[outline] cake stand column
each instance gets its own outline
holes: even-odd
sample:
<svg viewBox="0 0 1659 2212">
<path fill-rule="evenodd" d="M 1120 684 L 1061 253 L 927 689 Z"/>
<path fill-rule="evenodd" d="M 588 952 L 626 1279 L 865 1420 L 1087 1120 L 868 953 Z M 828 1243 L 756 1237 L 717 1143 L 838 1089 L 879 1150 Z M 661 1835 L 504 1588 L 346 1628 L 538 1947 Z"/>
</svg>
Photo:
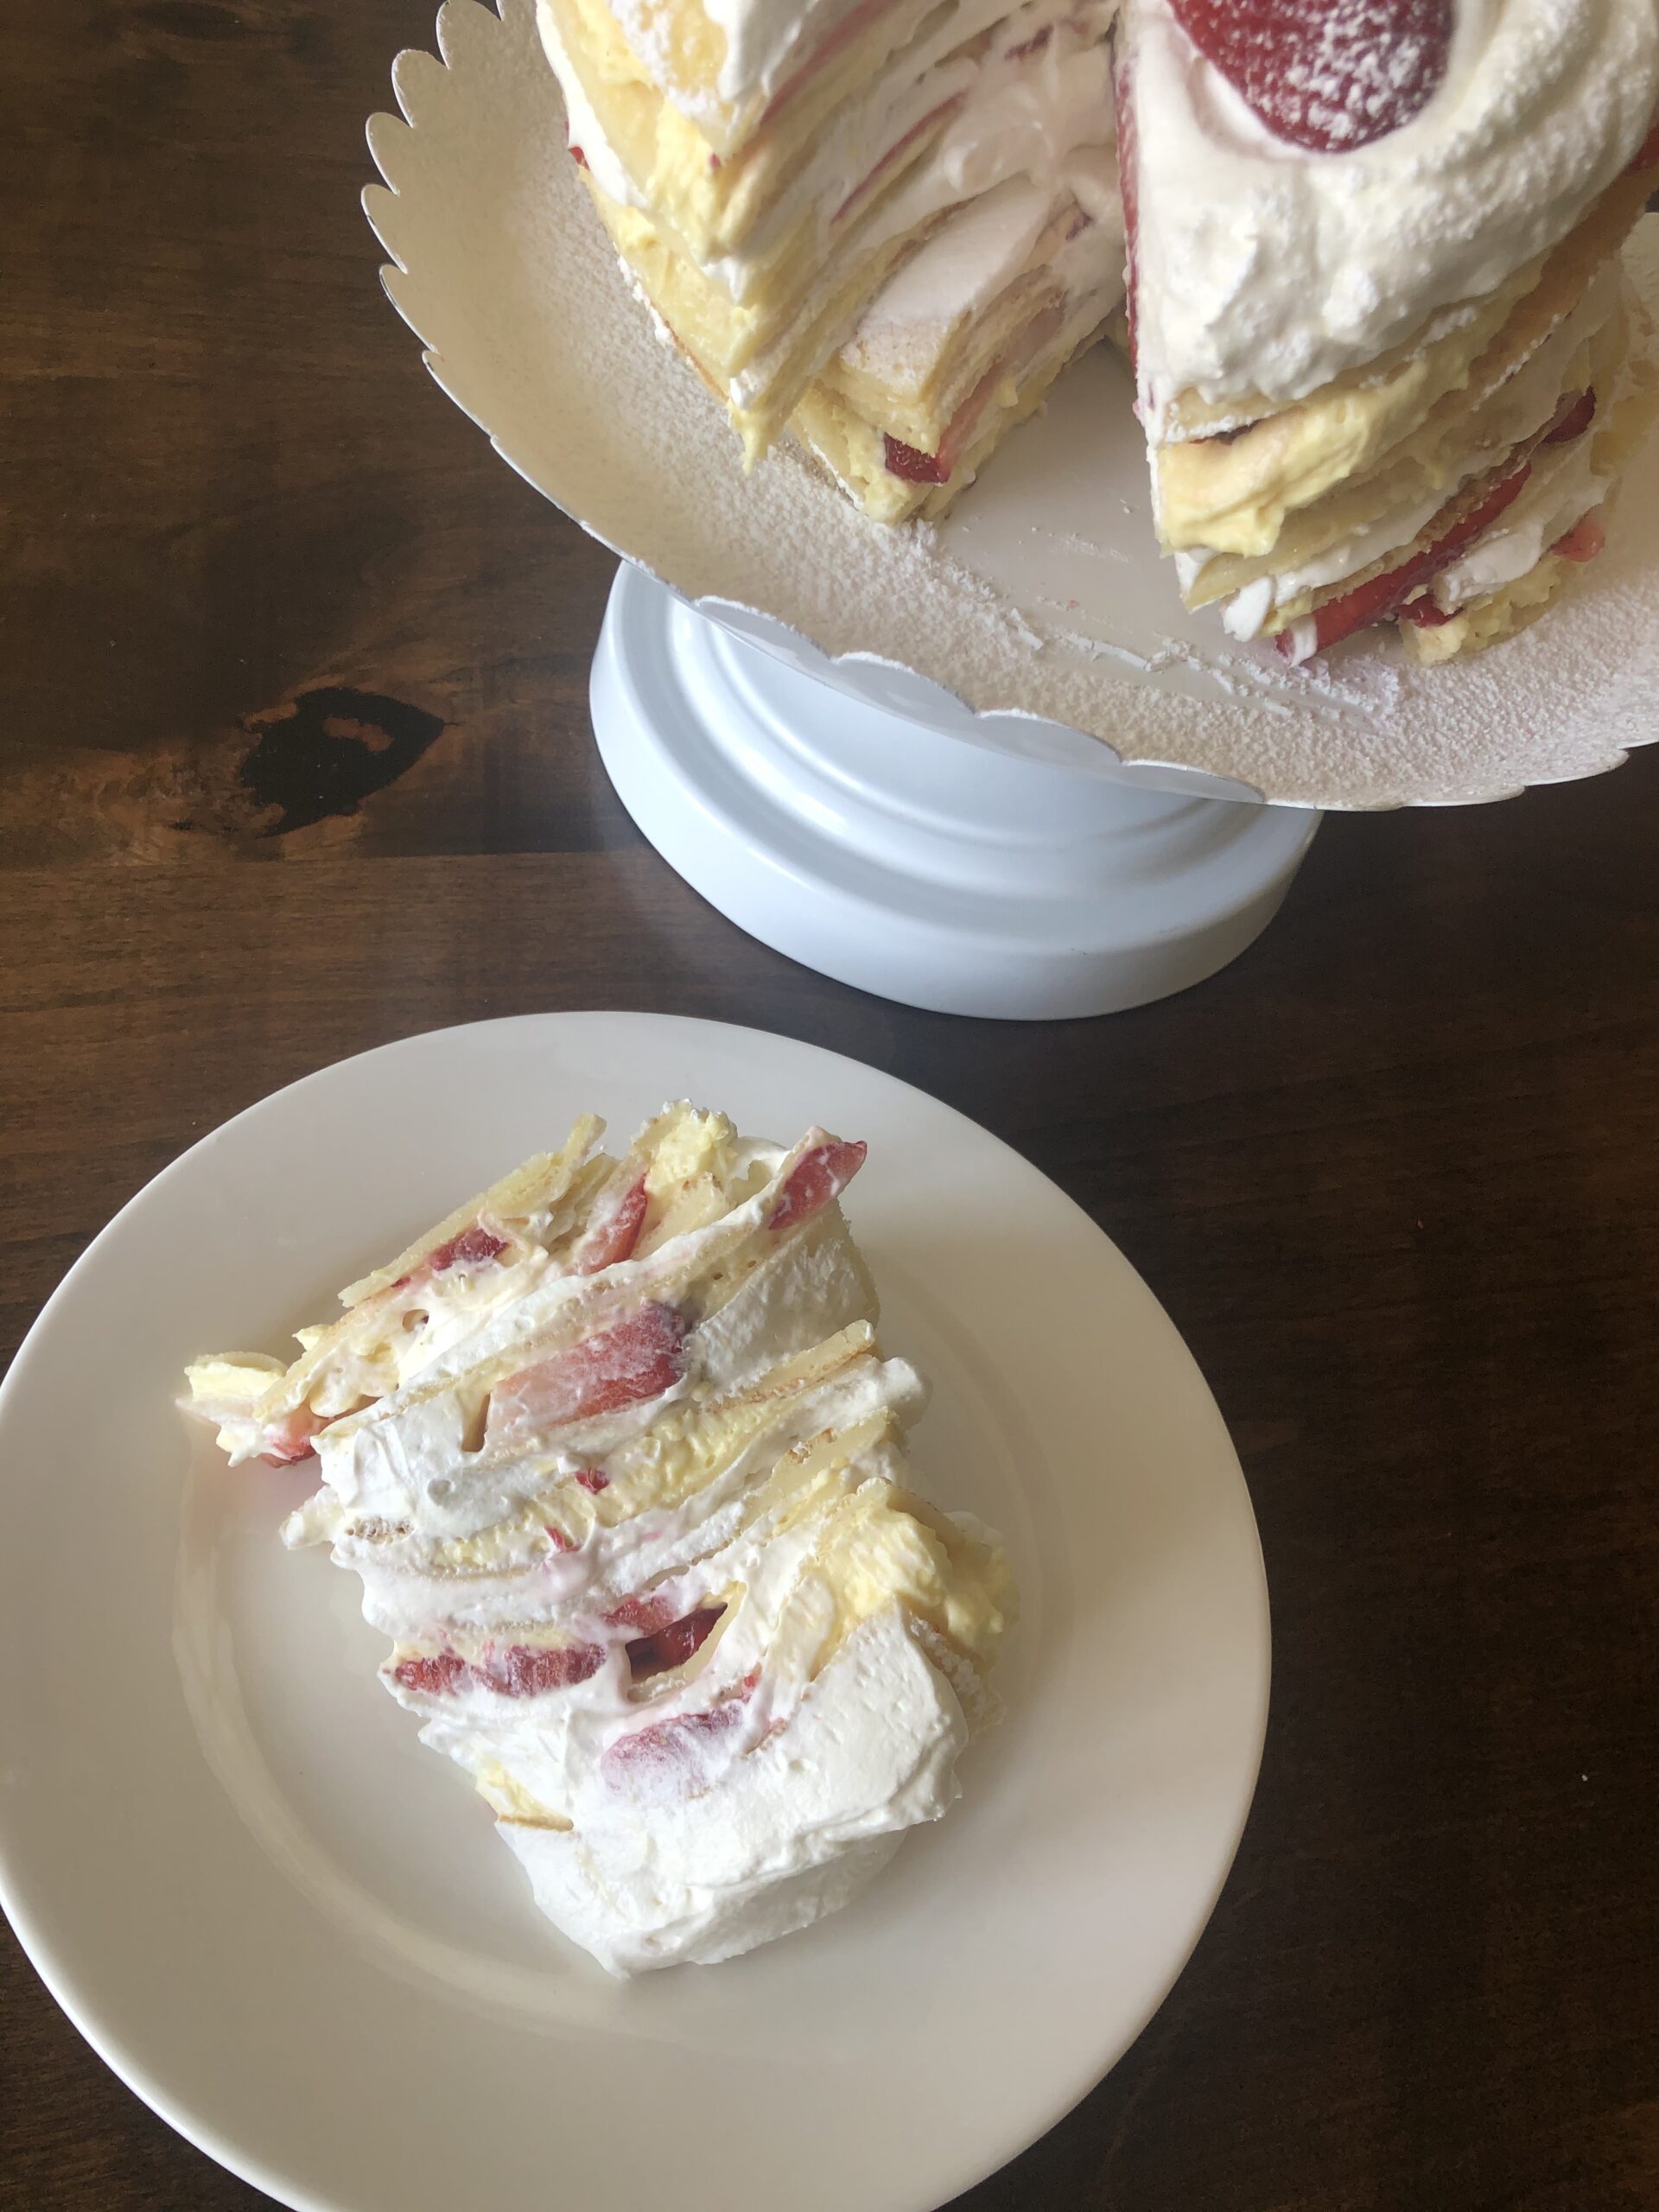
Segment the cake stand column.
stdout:
<svg viewBox="0 0 1659 2212">
<path fill-rule="evenodd" d="M 616 577 L 594 668 L 590 699 L 600 752 L 619 796 L 645 837 L 695 889 L 746 931 L 813 969 L 903 1004 L 959 1014 L 1028 1020 L 1124 1011 L 1200 982 L 1246 950 L 1275 913 L 1319 823 L 1317 812 L 1147 788 L 1133 779 L 1013 756 L 880 707 L 798 670 L 712 620 L 626 560 Z"/>
</svg>

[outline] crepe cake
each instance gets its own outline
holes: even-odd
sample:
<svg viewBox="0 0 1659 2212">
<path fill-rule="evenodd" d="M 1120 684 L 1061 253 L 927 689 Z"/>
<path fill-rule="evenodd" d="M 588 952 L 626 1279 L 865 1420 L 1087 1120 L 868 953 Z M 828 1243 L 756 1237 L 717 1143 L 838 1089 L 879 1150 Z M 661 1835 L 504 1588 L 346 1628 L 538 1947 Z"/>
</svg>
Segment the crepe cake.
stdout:
<svg viewBox="0 0 1659 2212">
<path fill-rule="evenodd" d="M 1063 167 L 1079 146 L 1110 142 L 1109 29 L 1116 0 L 820 0 L 815 7 L 771 1 L 538 0 L 538 27 L 564 97 L 571 150 L 629 277 L 666 333 L 726 404 L 751 461 L 768 448 L 899 268 L 960 207 L 1015 177 L 1034 180 L 1058 218 L 1068 203 Z M 1053 373 L 1056 331 L 1046 324 L 1034 340 L 1011 329 L 1001 352 L 980 359 L 976 376 L 1028 382 Z M 1079 343 L 1100 321 L 1072 313 L 1067 323 Z M 981 431 L 1011 411 L 980 406 Z M 912 424 L 925 441 L 935 418 L 925 411 Z M 956 386 L 944 362 L 937 397 Z M 1064 273 L 1045 305 L 1067 296 Z"/>
<path fill-rule="evenodd" d="M 1619 266 L 1619 251 L 1656 181 L 1652 126 L 1659 86 L 1659 17 L 1649 0 L 1125 0 L 1117 35 L 1117 90 L 1131 246 L 1131 317 L 1139 412 L 1148 440 L 1157 529 L 1190 606 L 1217 601 L 1235 637 L 1271 636 L 1293 663 L 1377 622 L 1397 622 L 1414 655 L 1432 661 L 1498 640 L 1539 612 L 1568 573 L 1600 550 L 1606 504 L 1654 410 L 1649 329 Z"/>
<path fill-rule="evenodd" d="M 957 210 L 902 264 L 797 404 L 791 426 L 874 520 L 893 524 L 917 513 L 937 518 L 971 481 L 1009 429 L 1034 411 L 1063 368 L 1102 334 L 1123 299 L 1123 224 L 1112 147 L 1083 143 L 1067 153 L 1052 176 L 1014 175 Z"/>
<path fill-rule="evenodd" d="M 362 1579 L 365 1617 L 393 1641 L 380 1678 L 480 1789 L 549 1917 L 614 1974 L 730 1956 L 843 1904 L 893 1853 L 906 1829 L 950 1808 L 960 1751 L 995 1710 L 985 1678 L 1015 1606 L 1007 1562 L 995 1537 L 967 1516 L 940 1514 L 908 1488 L 903 1441 L 926 1395 L 915 1370 L 878 1348 L 875 1297 L 837 1201 L 866 1149 L 813 1128 L 789 1150 L 740 1139 L 728 1120 L 678 1103 L 652 1121 L 620 1160 L 599 1152 L 600 1123 L 584 1119 L 562 1151 L 529 1163 L 347 1292 L 344 1320 L 304 1332 L 292 1367 L 244 1354 L 200 1360 L 188 1372 L 191 1398 L 233 1459 L 315 1457 L 321 1485 L 283 1529 L 289 1544 L 324 1543 Z"/>
</svg>

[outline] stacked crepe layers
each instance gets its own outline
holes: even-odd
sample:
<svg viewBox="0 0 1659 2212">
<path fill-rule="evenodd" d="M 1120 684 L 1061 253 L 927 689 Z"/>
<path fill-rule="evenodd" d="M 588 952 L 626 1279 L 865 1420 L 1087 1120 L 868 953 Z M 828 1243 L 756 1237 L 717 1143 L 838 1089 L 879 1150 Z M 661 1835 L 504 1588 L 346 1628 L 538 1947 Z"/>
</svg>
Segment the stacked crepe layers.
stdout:
<svg viewBox="0 0 1659 2212">
<path fill-rule="evenodd" d="M 1190 607 L 1219 601 L 1227 631 L 1243 639 L 1270 635 L 1294 664 L 1376 622 L 1396 622 L 1412 657 L 1431 663 L 1499 641 L 1541 613 L 1567 576 L 1601 549 L 1611 495 L 1656 410 L 1650 332 L 1619 252 L 1656 181 L 1648 136 L 1659 90 L 1659 22 L 1649 0 L 1507 0 L 1503 9 L 1416 0 L 1391 11 L 1357 0 L 1302 11 L 1324 20 L 1325 106 L 1307 97 L 1312 67 L 1287 90 L 1239 22 L 1207 0 L 1126 0 L 1118 33 L 1119 98 L 1133 237 L 1135 345 L 1141 415 L 1148 435 L 1157 527 Z M 1343 100 L 1370 60 L 1383 73 Z"/>
<path fill-rule="evenodd" d="M 597 1150 L 601 1124 L 584 1120 L 563 1151 L 530 1162 L 347 1293 L 343 1318 L 302 1337 L 292 1367 L 245 1354 L 199 1361 L 188 1373 L 193 1408 L 214 1421 L 232 1459 L 317 1457 L 321 1486 L 283 1530 L 289 1543 L 324 1541 L 362 1578 L 365 1617 L 394 1641 L 381 1679 L 476 1783 L 555 1923 L 615 1973 L 728 1956 L 842 1904 L 893 1851 L 905 1829 L 949 1808 L 959 1751 L 995 1707 L 983 1681 L 1014 1605 L 1005 1559 L 988 1531 L 926 1505 L 906 1488 L 902 1441 L 925 1395 L 914 1370 L 878 1351 L 874 1293 L 836 1202 L 864 1150 L 814 1129 L 789 1151 L 740 1139 L 723 1116 L 667 1107 L 618 1160 Z"/>
<path fill-rule="evenodd" d="M 1115 0 L 826 0 L 808 8 L 758 1 L 537 0 L 542 39 L 563 89 L 571 143 L 594 201 L 636 289 L 727 407 L 752 461 L 791 423 L 871 512 L 890 520 L 954 492 L 1122 296 L 1108 36 Z M 992 222 L 964 233 L 957 217 L 1006 186 Z M 910 265 L 932 246 L 925 272 Z"/>
</svg>

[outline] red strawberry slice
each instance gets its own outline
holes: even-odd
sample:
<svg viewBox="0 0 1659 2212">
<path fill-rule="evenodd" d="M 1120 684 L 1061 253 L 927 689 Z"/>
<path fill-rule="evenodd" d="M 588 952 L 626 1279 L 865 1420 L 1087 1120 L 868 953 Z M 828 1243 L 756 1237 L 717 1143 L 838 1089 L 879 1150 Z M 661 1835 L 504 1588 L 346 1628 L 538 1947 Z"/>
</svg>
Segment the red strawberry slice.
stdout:
<svg viewBox="0 0 1659 2212">
<path fill-rule="evenodd" d="M 884 432 L 885 464 L 888 473 L 913 483 L 946 483 L 952 477 L 986 408 L 1004 377 L 1020 374 L 1064 323 L 1065 308 L 1058 302 L 1035 314 L 959 405 L 950 420 L 935 454 L 929 455 Z M 1079 228 L 1089 220 L 1085 214 L 1079 219 Z"/>
<path fill-rule="evenodd" d="M 401 1662 L 391 1670 L 394 1682 L 412 1693 L 431 1695 L 454 1694 L 469 1687 L 480 1687 L 506 1697 L 537 1695 L 581 1683 L 596 1673 L 604 1662 L 604 1649 L 590 1643 L 556 1647 L 521 1646 L 487 1649 L 478 1662 L 469 1662 L 454 1651 L 444 1651 Z"/>
<path fill-rule="evenodd" d="M 579 167 L 586 168 L 589 166 L 584 151 L 579 144 L 571 143 L 569 148 L 571 157 Z"/>
<path fill-rule="evenodd" d="M 262 1459 L 272 1467 L 293 1464 L 315 1456 L 314 1438 L 330 1424 L 330 1418 L 319 1415 L 308 1406 L 304 1406 L 268 1425 L 264 1433 Z"/>
<path fill-rule="evenodd" d="M 1421 553 L 1320 607 L 1313 619 L 1316 626 L 1315 651 L 1321 651 L 1359 630 L 1398 614 L 1410 595 L 1475 542 L 1518 495 L 1532 473 L 1528 462 L 1491 490 L 1459 522 Z M 1295 631 L 1288 629 L 1279 633 L 1274 643 L 1285 658 L 1298 658 Z"/>
<path fill-rule="evenodd" d="M 497 1237 L 477 1223 L 442 1244 L 429 1257 L 427 1265 L 433 1274 L 442 1274 L 458 1264 L 468 1267 L 479 1266 L 493 1261 L 508 1249 L 506 1240 Z"/>
<path fill-rule="evenodd" d="M 1582 563 L 1592 561 L 1605 550 L 1606 537 L 1605 523 L 1599 510 L 1592 512 L 1555 542 L 1552 550 L 1573 562 Z"/>
<path fill-rule="evenodd" d="M 725 1611 L 724 1604 L 716 1603 L 702 1607 L 649 1635 L 631 1641 L 626 1648 L 632 1680 L 643 1681 L 684 1663 L 701 1647 Z"/>
<path fill-rule="evenodd" d="M 1562 404 L 1564 408 L 1542 442 L 1548 444 L 1567 443 L 1580 435 L 1591 426 L 1597 411 L 1597 396 L 1593 388 L 1589 388 Z"/>
<path fill-rule="evenodd" d="M 648 1198 L 645 1178 L 642 1175 L 624 1196 L 612 1213 L 584 1236 L 572 1264 L 572 1272 L 582 1274 L 593 1274 L 628 1257 L 637 1244 L 647 1210 Z"/>
<path fill-rule="evenodd" d="M 1438 88 L 1446 74 L 1453 27 L 1452 0 L 1170 0 L 1175 16 L 1201 54 L 1218 69 L 1275 137 L 1312 151 L 1331 153 L 1353 151 L 1402 128 L 1414 118 Z"/>
<path fill-rule="evenodd" d="M 629 1597 L 602 1618 L 607 1625 L 632 1628 L 639 1635 L 645 1636 L 665 1626 L 676 1618 L 671 1599 L 658 1597 Z"/>
<path fill-rule="evenodd" d="M 760 1678 L 758 1668 L 747 1675 L 734 1694 L 705 1710 L 692 1713 L 619 1737 L 601 1757 L 601 1771 L 612 1788 L 627 1788 L 639 1796 L 663 1797 L 686 1794 L 706 1775 L 709 1752 L 726 1732 L 739 1723 Z"/>
<path fill-rule="evenodd" d="M 886 152 L 836 210 L 831 222 L 837 225 L 869 194 L 881 177 L 919 137 L 939 126 L 963 105 L 966 96 L 963 92 L 944 101 L 913 124 Z"/>
<path fill-rule="evenodd" d="M 1421 596 L 1404 604 L 1399 611 L 1399 620 L 1416 626 L 1426 628 L 1442 626 L 1454 619 L 1459 609 L 1442 609 L 1431 594 L 1425 593 Z"/>
<path fill-rule="evenodd" d="M 766 1226 L 774 1232 L 801 1224 L 823 1210 L 839 1195 L 863 1164 L 868 1152 L 867 1143 L 861 1141 L 833 1141 L 817 1147 L 803 1154 L 791 1171 Z"/>
<path fill-rule="evenodd" d="M 885 466 L 887 472 L 905 481 L 918 484 L 940 484 L 948 480 L 950 471 L 942 467 L 937 457 L 925 453 L 884 432 Z"/>
<path fill-rule="evenodd" d="M 598 1469 L 585 1468 L 576 1471 L 573 1478 L 582 1487 L 592 1494 L 596 1495 L 608 1487 L 609 1478 Z"/>
<path fill-rule="evenodd" d="M 540 1433 L 559 1426 L 584 1420 L 659 1395 L 681 1378 L 686 1323 L 674 1309 L 658 1302 L 648 1302 L 632 1315 L 509 1378 L 493 1392 L 485 1430 L 491 1442 L 507 1433 Z"/>
<path fill-rule="evenodd" d="M 806 84 L 820 73 L 833 57 L 880 16 L 896 4 L 896 0 L 860 0 L 815 47 L 772 96 L 761 118 L 760 126 L 763 130 Z"/>
</svg>

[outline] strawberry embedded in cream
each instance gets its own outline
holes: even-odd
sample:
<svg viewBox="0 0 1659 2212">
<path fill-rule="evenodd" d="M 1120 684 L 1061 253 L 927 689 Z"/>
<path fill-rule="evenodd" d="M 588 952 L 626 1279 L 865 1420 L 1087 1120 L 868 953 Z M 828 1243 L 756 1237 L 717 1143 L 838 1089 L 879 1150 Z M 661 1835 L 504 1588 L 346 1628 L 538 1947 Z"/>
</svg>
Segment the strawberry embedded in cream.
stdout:
<svg viewBox="0 0 1659 2212">
<path fill-rule="evenodd" d="M 315 1437 L 329 1425 L 327 1419 L 315 1413 L 308 1406 L 302 1406 L 267 1427 L 260 1457 L 270 1465 L 277 1466 L 296 1463 L 315 1456 Z"/>
<path fill-rule="evenodd" d="M 773 1233 L 798 1225 L 811 1218 L 837 1198 L 862 1166 L 868 1150 L 866 1142 L 857 1141 L 828 1142 L 803 1154 L 790 1173 L 766 1225 Z"/>
<path fill-rule="evenodd" d="M 1580 563 L 1586 563 L 1595 559 L 1605 549 L 1606 539 L 1605 525 L 1600 512 L 1597 511 L 1585 517 L 1571 530 L 1556 541 L 1552 550 L 1566 559 Z"/>
<path fill-rule="evenodd" d="M 480 1224 L 474 1224 L 440 1246 L 430 1256 L 426 1264 L 431 1274 L 443 1274 L 454 1266 L 476 1267 L 493 1262 L 508 1249 L 506 1240 L 495 1236 Z"/>
<path fill-rule="evenodd" d="M 574 1274 L 593 1274 L 630 1256 L 638 1243 L 647 1210 L 648 1198 L 646 1178 L 642 1174 L 626 1192 L 611 1214 L 586 1235 L 571 1265 Z"/>
<path fill-rule="evenodd" d="M 454 1650 L 446 1650 L 402 1661 L 389 1669 L 394 1683 L 410 1692 L 428 1695 L 457 1694 L 470 1688 L 482 1688 L 503 1697 L 521 1698 L 573 1687 L 590 1679 L 604 1663 L 604 1649 L 590 1643 L 554 1646 L 488 1646 L 477 1660 L 469 1662 Z"/>
<path fill-rule="evenodd" d="M 691 1657 L 702 1646 L 726 1610 L 722 1603 L 706 1605 L 651 1633 L 631 1641 L 626 1647 L 630 1671 L 633 1681 L 643 1681 L 680 1666 Z"/>
<path fill-rule="evenodd" d="M 1543 440 L 1544 444 L 1567 443 L 1582 435 L 1594 420 L 1598 405 L 1597 396 L 1593 389 L 1588 389 L 1563 403 L 1563 410 Z"/>
<path fill-rule="evenodd" d="M 760 1677 L 758 1668 L 747 1675 L 734 1693 L 709 1707 L 619 1736 L 606 1750 L 600 1761 L 601 1773 L 609 1786 L 649 1800 L 685 1795 L 708 1777 L 711 1754 L 728 1732 L 740 1724 Z"/>
<path fill-rule="evenodd" d="M 686 1323 L 672 1308 L 655 1301 L 645 1303 L 634 1314 L 512 1376 L 492 1392 L 486 1428 L 486 1441 L 516 1440 L 659 1396 L 681 1379 Z"/>
<path fill-rule="evenodd" d="M 1297 663 L 1363 629 L 1398 614 L 1412 594 L 1473 543 L 1520 494 L 1531 474 L 1530 464 L 1525 464 L 1491 490 L 1440 538 L 1402 563 L 1319 607 L 1313 616 L 1277 635 L 1274 643 L 1283 658 Z"/>
<path fill-rule="evenodd" d="M 1452 0 L 1172 0 L 1173 12 L 1191 39 L 1277 137 L 1312 152 L 1338 153 L 1357 149 L 1402 128 L 1423 108 L 1445 78 L 1452 32 Z"/>
</svg>

